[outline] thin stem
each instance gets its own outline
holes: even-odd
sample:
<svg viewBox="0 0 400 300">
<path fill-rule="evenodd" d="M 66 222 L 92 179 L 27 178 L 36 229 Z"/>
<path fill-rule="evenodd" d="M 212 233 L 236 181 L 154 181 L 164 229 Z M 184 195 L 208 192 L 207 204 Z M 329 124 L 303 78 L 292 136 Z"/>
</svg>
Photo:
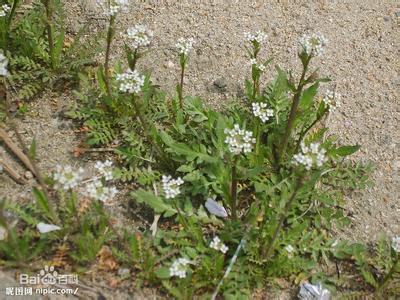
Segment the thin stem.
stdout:
<svg viewBox="0 0 400 300">
<path fill-rule="evenodd" d="M 52 12 L 50 0 L 46 0 L 42 3 L 44 3 L 46 14 L 46 29 L 49 47 L 49 51 L 51 63 L 51 65 L 53 69 L 56 67 L 56 63 L 54 55 L 54 45 L 53 36 L 52 17 Z"/>
<path fill-rule="evenodd" d="M 292 128 L 297 114 L 298 104 L 299 106 L 300 99 L 304 85 L 305 85 L 305 80 L 304 82 L 305 77 L 311 57 L 310 55 L 307 59 L 303 68 L 302 74 L 297 88 L 295 93 L 293 97 L 293 100 L 289 116 L 288 121 L 283 139 L 281 143 L 280 148 L 278 154 L 278 165 L 285 154 L 288 142 L 291 135 Z"/>
<path fill-rule="evenodd" d="M 237 158 L 235 158 L 233 162 L 232 171 L 231 191 L 231 204 L 232 216 L 234 220 L 237 220 L 237 183 L 238 185 L 237 178 Z"/>
<path fill-rule="evenodd" d="M 261 120 L 257 119 L 256 132 L 256 137 L 255 154 L 255 161 L 257 161 L 258 160 L 260 144 L 262 130 L 261 132 L 260 128 L 261 130 L 260 121 Z"/>
<path fill-rule="evenodd" d="M 171 167 L 169 161 L 166 157 L 164 152 L 148 133 L 148 130 L 150 127 L 142 116 L 140 108 L 136 100 L 136 98 L 134 94 L 132 97 L 132 101 L 137 117 L 138 117 L 143 129 L 147 136 L 147 138 L 158 154 L 160 158 L 162 158 L 166 164 L 170 167 Z"/>
<path fill-rule="evenodd" d="M 185 54 L 181 54 L 181 69 L 180 82 L 178 90 L 178 94 L 179 102 L 181 110 L 183 110 L 183 93 L 184 75 L 186 63 L 186 59 L 184 55 Z"/>
<path fill-rule="evenodd" d="M 324 114 L 322 114 L 316 118 L 311 125 L 310 125 L 301 133 L 299 138 L 296 144 L 296 145 L 294 153 L 297 153 L 298 150 L 302 140 L 303 140 L 305 136 L 309 131 L 310 130 L 319 122 Z"/>
<path fill-rule="evenodd" d="M 110 97 L 112 96 L 110 80 L 110 75 L 109 62 L 110 58 L 111 46 L 114 34 L 115 16 L 111 16 L 110 19 L 107 35 L 107 41 L 105 59 L 104 67 L 105 75 L 105 83 L 107 91 L 108 96 Z"/>
<path fill-rule="evenodd" d="M 252 94 L 253 101 L 255 101 L 257 93 L 257 87 L 256 89 L 257 83 L 256 83 L 257 81 L 254 77 L 253 79 L 253 96 Z"/>
<path fill-rule="evenodd" d="M 281 230 L 284 222 L 287 218 L 288 212 L 291 207 L 292 204 L 295 199 L 298 192 L 302 184 L 303 179 L 302 177 L 298 179 L 296 184 L 295 189 L 286 204 L 283 211 L 280 215 L 279 221 L 277 226 L 271 239 L 264 252 L 265 259 L 268 259 L 272 249 L 275 242 L 278 237 Z"/>
<path fill-rule="evenodd" d="M 397 254 L 397 256 L 391 268 L 379 285 L 376 291 L 377 294 L 381 294 L 381 293 L 387 286 L 395 271 L 397 267 L 397 265 L 400 261 L 400 255 Z"/>
<path fill-rule="evenodd" d="M 215 300 L 219 292 L 219 291 L 223 284 L 225 279 L 228 277 L 237 259 L 241 249 L 245 244 L 246 243 L 245 236 L 243 236 L 234 254 L 229 263 L 228 267 L 225 272 L 222 278 L 218 284 L 211 298 L 213 300 Z"/>
<path fill-rule="evenodd" d="M 173 202 L 174 207 L 177 211 L 178 217 L 183 224 L 186 228 L 187 229 L 189 229 L 189 226 L 185 218 L 184 218 L 182 213 L 178 205 L 177 200 L 176 200 L 174 201 Z"/>
</svg>

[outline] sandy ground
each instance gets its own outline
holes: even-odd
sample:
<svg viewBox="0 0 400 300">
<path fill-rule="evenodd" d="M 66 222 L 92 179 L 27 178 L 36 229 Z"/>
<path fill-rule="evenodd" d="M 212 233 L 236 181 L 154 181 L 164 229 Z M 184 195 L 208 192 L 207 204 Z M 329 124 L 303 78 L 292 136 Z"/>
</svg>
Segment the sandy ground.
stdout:
<svg viewBox="0 0 400 300">
<path fill-rule="evenodd" d="M 361 145 L 362 149 L 355 158 L 375 163 L 376 169 L 373 175 L 374 187 L 347 196 L 347 207 L 353 216 L 353 226 L 341 235 L 349 239 L 375 240 L 380 232 L 386 232 L 391 235 L 400 233 L 400 182 L 399 178 L 400 162 L 399 104 L 400 76 L 400 1 L 378 0 L 262 1 L 219 0 L 167 1 L 150 1 L 132 1 L 129 12 L 119 18 L 117 25 L 119 33 L 138 23 L 144 24 L 154 31 L 155 45 L 139 67 L 153 70 L 153 80 L 172 93 L 177 82 L 178 66 L 174 44 L 179 37 L 193 37 L 196 41 L 195 50 L 192 54 L 186 82 L 186 92 L 202 96 L 206 102 L 217 107 L 226 100 L 241 95 L 244 78 L 249 76 L 250 71 L 243 44 L 243 33 L 264 30 L 268 35 L 268 41 L 261 55 L 274 58 L 274 63 L 285 69 L 294 69 L 298 74 L 300 66 L 296 56 L 298 48 L 297 40 L 306 32 L 321 32 L 329 41 L 325 54 L 314 61 L 313 67 L 318 68 L 321 75 L 329 75 L 337 86 L 337 91 L 342 94 L 342 105 L 329 120 L 332 131 L 338 135 L 341 142 Z M 49 93 L 33 104 L 27 117 L 21 121 L 21 132 L 28 140 L 35 134 L 38 141 L 38 155 L 41 169 L 51 171 L 57 163 L 87 164 L 72 158 L 71 151 L 77 143 L 70 123 L 60 118 L 59 112 L 70 99 L 69 95 L 55 96 Z M 70 0 L 66 6 L 69 28 L 72 33 L 83 25 L 89 25 L 94 31 L 105 27 L 105 23 L 94 4 L 95 0 Z M 29 197 L 30 188 L 17 186 L 5 174 L 0 174 L 0 195 L 15 200 Z M 119 37 L 113 46 L 113 58 L 118 59 L 122 43 Z M 267 73 L 266 81 L 276 74 L 272 66 Z M 0 146 L 0 155 L 6 151 Z"/>
</svg>

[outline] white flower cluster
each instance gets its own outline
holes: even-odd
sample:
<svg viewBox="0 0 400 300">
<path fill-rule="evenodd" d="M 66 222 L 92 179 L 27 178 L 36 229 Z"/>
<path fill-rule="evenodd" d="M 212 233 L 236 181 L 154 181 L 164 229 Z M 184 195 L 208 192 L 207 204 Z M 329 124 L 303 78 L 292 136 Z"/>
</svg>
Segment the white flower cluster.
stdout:
<svg viewBox="0 0 400 300">
<path fill-rule="evenodd" d="M 10 11 L 11 7 L 9 5 L 5 4 L 1 6 L 0 11 L 0 17 L 2 17 L 6 16 L 7 12 Z"/>
<path fill-rule="evenodd" d="M 188 39 L 183 38 L 179 38 L 176 44 L 175 45 L 178 50 L 179 53 L 184 55 L 187 56 L 192 49 L 193 48 L 194 40 L 193 38 L 186 38 Z"/>
<path fill-rule="evenodd" d="M 274 116 L 274 112 L 272 109 L 268 109 L 267 107 L 267 103 L 261 102 L 259 103 L 252 103 L 252 109 L 254 116 L 259 117 L 264 123 Z"/>
<path fill-rule="evenodd" d="M 137 25 L 126 30 L 125 39 L 129 40 L 128 46 L 132 49 L 135 50 L 140 48 L 141 47 L 145 47 L 149 46 L 151 42 L 151 38 L 153 37 L 153 33 L 150 29 L 149 31 L 146 26 L 142 25 Z"/>
<path fill-rule="evenodd" d="M 174 198 L 178 195 L 180 194 L 180 187 L 178 187 L 184 183 L 184 181 L 179 177 L 176 179 L 172 179 L 172 177 L 163 175 L 162 178 L 162 185 L 165 195 L 166 199 L 170 199 Z"/>
<path fill-rule="evenodd" d="M 229 248 L 223 243 L 221 241 L 219 237 L 217 236 L 215 236 L 211 242 L 210 244 L 210 248 L 212 248 L 218 251 L 221 251 L 224 255 L 228 250 Z"/>
<path fill-rule="evenodd" d="M 118 13 L 122 11 L 126 11 L 127 9 L 128 4 L 128 0 L 97 0 L 97 3 L 105 13 L 108 16 L 114 16 Z"/>
<path fill-rule="evenodd" d="M 225 143 L 227 143 L 229 147 L 229 151 L 237 155 L 241 153 L 242 152 L 247 153 L 251 152 L 252 148 L 252 144 L 256 143 L 256 139 L 252 137 L 253 133 L 250 131 L 244 131 L 246 130 L 240 128 L 239 124 L 235 124 L 233 129 L 228 129 L 226 128 L 224 132 L 227 136 L 225 140 Z"/>
<path fill-rule="evenodd" d="M 171 278 L 173 276 L 175 276 L 181 278 L 186 278 L 186 274 L 187 268 L 186 266 L 191 262 L 188 259 L 184 258 L 180 258 L 175 261 L 174 261 L 169 270 Z"/>
<path fill-rule="evenodd" d="M 144 76 L 139 74 L 136 70 L 133 71 L 129 69 L 125 73 L 117 74 L 116 79 L 116 80 L 120 82 L 119 90 L 122 92 L 131 94 L 140 92 L 142 87 L 144 83 L 145 78 Z"/>
<path fill-rule="evenodd" d="M 53 176 L 55 183 L 54 187 L 57 189 L 61 189 L 67 191 L 84 185 L 83 190 L 80 190 L 83 194 L 95 200 L 105 202 L 114 198 L 118 191 L 115 187 L 109 187 L 104 185 L 105 181 L 109 181 L 113 179 L 112 168 L 113 163 L 109 159 L 103 162 L 98 160 L 95 164 L 95 168 L 98 172 L 92 178 L 85 180 L 83 177 L 84 171 L 81 167 L 75 172 L 70 165 L 62 166 L 58 165 Z"/>
<path fill-rule="evenodd" d="M 266 68 L 264 64 L 260 63 L 259 64 L 255 58 L 251 58 L 253 59 L 250 59 L 250 63 L 252 66 L 255 65 L 257 69 L 261 71 L 262 72 L 264 72 Z"/>
<path fill-rule="evenodd" d="M 323 53 L 324 49 L 325 44 L 326 45 L 327 41 L 322 35 L 317 33 L 314 33 L 309 35 L 305 35 L 300 39 L 300 43 L 306 53 L 311 56 L 317 56 Z"/>
<path fill-rule="evenodd" d="M 288 253 L 288 257 L 291 258 L 293 257 L 295 250 L 293 246 L 291 245 L 287 245 L 285 248 L 285 249 Z"/>
<path fill-rule="evenodd" d="M 341 106 L 341 102 L 340 101 L 341 95 L 332 91 L 328 90 L 327 90 L 323 98 L 323 102 L 329 107 L 329 111 L 332 112 L 337 108 Z"/>
<path fill-rule="evenodd" d="M 251 43 L 256 42 L 260 44 L 266 41 L 267 37 L 266 33 L 261 31 L 257 31 L 257 32 L 253 34 L 246 32 L 244 34 L 245 39 L 249 42 Z"/>
<path fill-rule="evenodd" d="M 8 74 L 7 65 L 8 67 L 8 60 L 6 56 L 1 52 L 0 53 L 0 76 L 7 76 Z"/>
<path fill-rule="evenodd" d="M 112 167 L 113 165 L 112 161 L 108 160 L 107 160 L 103 162 L 101 161 L 97 161 L 94 166 L 101 175 L 106 181 L 109 181 L 113 179 L 113 171 Z"/>
<path fill-rule="evenodd" d="M 85 188 L 85 194 L 89 197 L 95 200 L 106 202 L 109 200 L 113 199 L 118 192 L 118 190 L 114 187 L 110 187 L 104 186 L 102 182 L 98 179 L 97 178 L 87 184 Z"/>
<path fill-rule="evenodd" d="M 392 243 L 391 245 L 394 250 L 399 253 L 400 253 L 400 235 L 396 236 L 392 238 Z"/>
<path fill-rule="evenodd" d="M 303 141 L 301 144 L 301 152 L 293 156 L 293 163 L 296 165 L 302 165 L 307 169 L 305 170 L 310 170 L 314 165 L 318 167 L 321 167 L 327 160 L 326 154 L 326 150 L 322 148 L 320 150 L 320 144 L 318 143 L 312 143 L 308 146 L 306 146 Z"/>
<path fill-rule="evenodd" d="M 56 171 L 53 176 L 53 178 L 55 182 L 55 188 L 58 189 L 62 189 L 66 191 L 74 188 L 78 186 L 81 181 L 82 181 L 83 177 L 84 169 L 80 168 L 76 171 L 74 171 L 70 165 L 63 166 L 59 165 L 56 166 Z"/>
</svg>

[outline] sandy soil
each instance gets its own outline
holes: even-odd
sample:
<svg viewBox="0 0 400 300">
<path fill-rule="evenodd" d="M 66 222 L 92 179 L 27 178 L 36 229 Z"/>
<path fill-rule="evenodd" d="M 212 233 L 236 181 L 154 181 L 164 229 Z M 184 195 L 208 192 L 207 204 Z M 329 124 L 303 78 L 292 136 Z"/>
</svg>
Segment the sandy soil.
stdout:
<svg viewBox="0 0 400 300">
<path fill-rule="evenodd" d="M 187 93 L 200 95 L 211 105 L 218 106 L 231 97 L 240 97 L 244 78 L 249 76 L 249 69 L 243 45 L 243 32 L 261 30 L 267 32 L 269 39 L 261 55 L 274 58 L 274 63 L 285 69 L 293 69 L 298 72 L 300 67 L 296 55 L 298 47 L 297 41 L 303 33 L 316 31 L 326 36 L 329 42 L 324 55 L 314 61 L 314 67 L 319 69 L 320 75 L 330 75 L 337 87 L 337 91 L 342 94 L 342 105 L 329 120 L 333 132 L 338 134 L 342 143 L 361 144 L 362 149 L 355 158 L 375 163 L 376 169 L 373 175 L 374 187 L 347 196 L 347 207 L 353 216 L 353 226 L 341 235 L 350 239 L 375 240 L 380 232 L 400 234 L 400 158 L 399 107 L 400 74 L 400 3 L 395 0 L 338 0 L 302 1 L 296 0 L 244 1 L 234 0 L 150 1 L 132 1 L 130 12 L 118 18 L 118 32 L 138 23 L 145 24 L 154 31 L 155 43 L 153 49 L 141 63 L 140 68 L 150 68 L 153 72 L 153 80 L 173 94 L 177 79 L 178 67 L 174 45 L 179 37 L 193 37 L 196 41 L 195 50 L 191 58 L 186 85 Z M 35 134 L 38 141 L 39 166 L 46 171 L 52 170 L 57 163 L 87 164 L 72 158 L 71 151 L 77 142 L 70 123 L 59 116 L 59 112 L 71 98 L 68 93 L 58 96 L 48 93 L 33 104 L 28 115 L 21 123 L 21 133 L 29 140 Z M 88 25 L 95 30 L 103 29 L 105 24 L 92 0 L 70 0 L 66 6 L 70 31 L 75 32 L 83 25 Z M 29 197 L 30 186 L 18 186 L 5 175 L 0 173 L 0 195 L 15 200 Z M 113 56 L 116 61 L 120 53 L 121 40 L 113 44 Z M 274 77 L 274 68 L 270 67 L 266 80 Z M 0 155 L 6 151 L 0 146 Z"/>
</svg>

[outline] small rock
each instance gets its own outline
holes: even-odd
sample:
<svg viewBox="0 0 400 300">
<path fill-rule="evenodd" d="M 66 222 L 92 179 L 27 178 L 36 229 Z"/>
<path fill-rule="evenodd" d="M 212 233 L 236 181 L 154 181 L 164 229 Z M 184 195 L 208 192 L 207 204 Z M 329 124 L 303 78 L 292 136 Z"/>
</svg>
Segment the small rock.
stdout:
<svg viewBox="0 0 400 300">
<path fill-rule="evenodd" d="M 127 268 L 119 268 L 118 270 L 118 274 L 119 276 L 124 278 L 129 277 L 130 273 L 130 270 Z"/>
<path fill-rule="evenodd" d="M 387 22 L 390 21 L 390 17 L 386 16 L 382 18 L 385 19 L 383 20 Z"/>
<path fill-rule="evenodd" d="M 173 69 L 175 66 L 175 65 L 172 61 L 168 60 L 170 61 L 167 61 L 164 65 L 165 68 Z"/>
<path fill-rule="evenodd" d="M 24 175 L 26 179 L 30 180 L 31 179 L 33 178 L 33 174 L 29 171 L 26 171 Z"/>
<path fill-rule="evenodd" d="M 395 13 L 396 17 L 398 17 L 399 19 L 400 15 L 400 11 L 399 11 Z"/>
<path fill-rule="evenodd" d="M 219 78 L 213 82 L 213 87 L 215 91 L 219 93 L 223 93 L 227 91 L 227 84 L 225 79 L 223 78 Z"/>
</svg>

